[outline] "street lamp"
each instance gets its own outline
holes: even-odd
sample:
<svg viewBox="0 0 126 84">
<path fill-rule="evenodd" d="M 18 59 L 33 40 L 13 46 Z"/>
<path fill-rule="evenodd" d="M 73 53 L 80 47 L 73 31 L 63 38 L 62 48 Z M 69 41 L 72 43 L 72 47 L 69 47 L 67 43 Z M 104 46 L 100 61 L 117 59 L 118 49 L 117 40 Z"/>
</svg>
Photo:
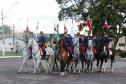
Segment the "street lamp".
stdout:
<svg viewBox="0 0 126 84">
<path fill-rule="evenodd" d="M 8 10 L 5 14 L 5 17 L 3 13 L 3 8 L 1 11 L 2 20 L 1 18 L 2 22 L 2 31 L 3 43 L 3 53 L 2 53 L 4 57 L 5 52 L 4 39 L 4 32 L 5 34 L 4 27 L 4 22 L 3 24 L 4 20 L 4 19 L 10 10 L 14 5 L 18 4 L 18 2 L 13 3 L 11 6 L 10 6 Z"/>
<path fill-rule="evenodd" d="M 15 29 L 16 25 L 18 24 L 21 19 L 22 21 L 22 18 L 20 18 L 16 23 L 16 24 L 13 24 L 13 33 L 12 31 L 13 37 L 13 45 L 14 47 L 14 43 L 15 33 Z"/>
</svg>

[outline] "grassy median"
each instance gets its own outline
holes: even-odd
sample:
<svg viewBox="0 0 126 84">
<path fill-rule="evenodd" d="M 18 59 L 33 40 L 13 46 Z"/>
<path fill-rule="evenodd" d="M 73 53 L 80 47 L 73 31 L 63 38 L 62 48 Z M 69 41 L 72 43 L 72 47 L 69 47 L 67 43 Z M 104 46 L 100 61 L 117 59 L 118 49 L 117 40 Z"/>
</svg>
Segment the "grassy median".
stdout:
<svg viewBox="0 0 126 84">
<path fill-rule="evenodd" d="M 16 54 L 15 51 L 5 51 L 5 56 L 19 56 L 19 54 Z M 0 56 L 3 56 L 2 51 L 0 51 Z"/>
</svg>

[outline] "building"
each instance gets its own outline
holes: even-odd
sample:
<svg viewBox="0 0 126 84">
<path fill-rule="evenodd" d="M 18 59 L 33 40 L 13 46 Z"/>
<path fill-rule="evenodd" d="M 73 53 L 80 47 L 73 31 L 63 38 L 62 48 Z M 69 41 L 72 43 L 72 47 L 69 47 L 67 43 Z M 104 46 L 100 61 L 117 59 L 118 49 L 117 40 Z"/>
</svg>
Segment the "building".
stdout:
<svg viewBox="0 0 126 84">
<path fill-rule="evenodd" d="M 123 37 L 119 38 L 118 42 L 116 46 L 116 50 L 121 50 L 126 51 L 126 40 L 125 42 L 126 39 L 124 35 Z"/>
</svg>

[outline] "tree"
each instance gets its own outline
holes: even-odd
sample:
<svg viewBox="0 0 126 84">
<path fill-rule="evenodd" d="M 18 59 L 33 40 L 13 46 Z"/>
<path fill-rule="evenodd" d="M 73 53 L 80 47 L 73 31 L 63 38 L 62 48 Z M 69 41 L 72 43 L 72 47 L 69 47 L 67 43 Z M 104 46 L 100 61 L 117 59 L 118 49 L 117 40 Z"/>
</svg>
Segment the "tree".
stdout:
<svg viewBox="0 0 126 84">
<path fill-rule="evenodd" d="M 3 27 L 2 26 L 0 26 L 0 30 L 3 31 L 3 29 L 4 26 L 4 34 L 12 34 L 12 29 L 9 27 L 11 26 L 3 25 Z M 3 33 L 1 32 L 0 32 L 1 35 Z"/>
<path fill-rule="evenodd" d="M 92 18 L 93 30 L 93 34 L 96 34 L 97 36 L 101 36 L 105 33 L 104 32 L 110 33 L 109 34 L 114 40 L 115 38 L 114 42 L 116 47 L 117 41 L 118 43 L 118 38 L 123 35 L 124 32 L 121 33 L 122 30 L 126 29 L 123 25 L 126 24 L 126 0 L 56 0 L 58 4 L 59 4 L 61 9 L 59 13 L 59 17 L 58 15 L 59 20 L 61 20 L 65 18 L 66 19 L 68 19 L 72 17 L 72 18 L 77 19 L 81 19 L 77 16 L 81 15 L 83 19 L 83 20 L 87 20 L 85 19 L 90 13 L 90 15 Z M 104 29 L 103 26 L 106 19 L 107 19 L 108 24 L 110 28 L 107 30 Z M 117 32 L 117 25 L 119 25 L 119 32 Z"/>
</svg>

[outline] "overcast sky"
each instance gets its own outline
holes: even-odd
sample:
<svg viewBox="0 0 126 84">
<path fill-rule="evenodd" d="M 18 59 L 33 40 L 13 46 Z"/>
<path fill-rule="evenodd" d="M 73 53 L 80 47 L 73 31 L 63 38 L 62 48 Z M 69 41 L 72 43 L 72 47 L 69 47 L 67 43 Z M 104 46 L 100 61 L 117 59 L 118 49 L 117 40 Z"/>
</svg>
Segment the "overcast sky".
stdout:
<svg viewBox="0 0 126 84">
<path fill-rule="evenodd" d="M 49 33 L 53 31 L 53 28 L 54 24 L 58 22 L 58 18 L 57 18 L 59 10 L 59 5 L 54 1 L 56 0 L 0 0 L 0 10 L 4 9 L 3 10 L 4 17 L 6 14 L 6 18 L 4 18 L 4 24 L 6 24 L 12 26 L 13 23 L 14 25 L 15 23 L 16 27 L 15 31 L 18 32 L 24 31 L 25 27 L 26 29 L 27 21 L 27 17 L 28 19 L 28 25 L 31 31 L 35 31 L 36 26 L 38 21 L 39 21 L 39 30 L 44 30 L 44 32 Z M 14 5 L 14 3 L 15 3 L 17 2 L 19 3 Z M 0 15 L 1 17 L 1 12 Z M 1 25 L 1 20 L 0 23 Z"/>
</svg>

